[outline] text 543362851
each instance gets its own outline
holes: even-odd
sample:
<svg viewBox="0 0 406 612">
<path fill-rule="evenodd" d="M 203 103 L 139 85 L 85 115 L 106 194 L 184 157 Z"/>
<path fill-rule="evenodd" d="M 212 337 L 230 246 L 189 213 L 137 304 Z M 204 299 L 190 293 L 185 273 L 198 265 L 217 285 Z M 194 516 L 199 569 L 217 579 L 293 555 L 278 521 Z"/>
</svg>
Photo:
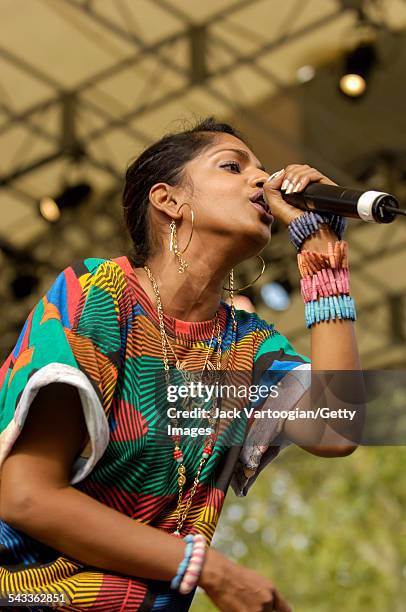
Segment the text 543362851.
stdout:
<svg viewBox="0 0 406 612">
<path fill-rule="evenodd" d="M 34 604 L 39 605 L 43 605 L 47 607 L 55 607 L 68 604 L 71 602 L 67 593 L 61 591 L 61 592 L 46 593 L 44 592 L 18 592 L 0 593 L 0 609 L 3 609 L 3 606 L 10 606 L 14 607 L 32 605 Z"/>
</svg>

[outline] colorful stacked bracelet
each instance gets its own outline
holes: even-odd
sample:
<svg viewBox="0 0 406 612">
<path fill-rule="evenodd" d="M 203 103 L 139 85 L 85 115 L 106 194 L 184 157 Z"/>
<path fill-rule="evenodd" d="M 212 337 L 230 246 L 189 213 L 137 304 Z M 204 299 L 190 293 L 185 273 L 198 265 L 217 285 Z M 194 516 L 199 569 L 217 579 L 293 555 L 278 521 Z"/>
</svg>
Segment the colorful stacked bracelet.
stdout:
<svg viewBox="0 0 406 612">
<path fill-rule="evenodd" d="M 318 301 L 314 301 L 306 303 L 305 308 L 305 314 L 306 324 L 309 329 L 314 323 L 318 323 L 325 321 L 340 319 L 347 319 L 356 320 L 356 312 L 353 298 L 349 296 L 335 296 L 327 298 L 322 298 Z"/>
<path fill-rule="evenodd" d="M 186 545 L 183 559 L 178 567 L 177 573 L 171 582 L 171 588 L 176 589 L 183 594 L 189 594 L 197 584 L 204 561 L 206 549 L 206 542 L 204 537 L 198 533 L 194 535 L 187 535 L 184 539 Z"/>
<path fill-rule="evenodd" d="M 206 542 L 204 537 L 199 534 L 193 535 L 193 546 L 191 556 L 182 580 L 178 589 L 181 594 L 187 594 L 191 592 L 196 585 L 197 585 L 202 568 L 206 552 Z"/>
<path fill-rule="evenodd" d="M 345 231 L 347 223 L 346 219 L 338 215 L 330 214 L 326 213 L 322 214 L 311 211 L 307 211 L 292 220 L 288 227 L 288 231 L 290 240 L 296 248 L 299 251 L 304 241 L 318 231 L 321 225 L 326 224 L 330 226 L 337 236 L 340 241 L 341 241 Z"/>
<path fill-rule="evenodd" d="M 177 573 L 172 580 L 170 585 L 172 589 L 178 589 L 179 586 L 182 580 L 188 565 L 190 561 L 191 556 L 193 547 L 193 535 L 188 535 L 184 538 L 183 538 L 186 543 L 186 545 L 183 559 L 178 567 Z"/>
<path fill-rule="evenodd" d="M 334 243 L 328 242 L 328 254 L 312 252 L 305 250 L 298 254 L 298 264 L 301 276 L 301 291 L 305 304 L 305 314 L 306 324 L 309 329 L 315 323 L 339 319 L 347 319 L 356 320 L 356 314 L 354 300 L 349 294 L 348 246 L 346 242 L 340 241 Z"/>
</svg>

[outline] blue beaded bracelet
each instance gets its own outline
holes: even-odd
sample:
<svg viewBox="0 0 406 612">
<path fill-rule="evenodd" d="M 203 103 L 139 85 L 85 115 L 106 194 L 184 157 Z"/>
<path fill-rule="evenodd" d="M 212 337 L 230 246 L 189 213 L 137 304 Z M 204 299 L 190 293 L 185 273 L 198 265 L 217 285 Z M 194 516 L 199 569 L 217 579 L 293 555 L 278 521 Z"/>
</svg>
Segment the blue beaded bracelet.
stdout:
<svg viewBox="0 0 406 612">
<path fill-rule="evenodd" d="M 337 296 L 322 297 L 318 300 L 305 303 L 305 315 L 306 325 L 309 329 L 313 324 L 338 319 L 349 319 L 354 321 L 357 319 L 354 299 L 347 295 L 339 295 Z"/>
<path fill-rule="evenodd" d="M 193 535 L 186 535 L 183 539 L 186 543 L 186 545 L 183 559 L 178 567 L 177 573 L 172 580 L 170 585 L 171 589 L 176 589 L 179 587 L 191 558 L 193 547 Z"/>
<path fill-rule="evenodd" d="M 342 240 L 347 224 L 347 220 L 345 218 L 338 215 L 325 213 L 315 213 L 312 211 L 307 211 L 292 220 L 288 227 L 289 238 L 297 250 L 299 251 L 304 241 L 319 230 L 320 225 L 326 224 L 330 226 L 337 236 L 338 240 Z"/>
</svg>

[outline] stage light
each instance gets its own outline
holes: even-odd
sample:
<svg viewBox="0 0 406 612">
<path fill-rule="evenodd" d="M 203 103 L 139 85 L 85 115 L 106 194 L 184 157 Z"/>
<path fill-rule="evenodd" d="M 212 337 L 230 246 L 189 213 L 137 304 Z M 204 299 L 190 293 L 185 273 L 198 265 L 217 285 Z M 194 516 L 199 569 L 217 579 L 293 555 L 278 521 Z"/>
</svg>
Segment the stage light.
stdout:
<svg viewBox="0 0 406 612">
<path fill-rule="evenodd" d="M 368 78 L 372 70 L 376 63 L 377 59 L 375 44 L 370 42 L 363 42 L 347 54 L 344 61 L 344 70 L 339 82 L 339 89 L 346 97 L 355 98 L 359 98 L 366 92 L 368 85 Z"/>
<path fill-rule="evenodd" d="M 86 182 L 79 182 L 75 184 L 66 186 L 58 196 L 54 198 L 47 196 L 42 198 L 39 203 L 39 210 L 44 219 L 50 222 L 57 222 L 61 216 L 62 210 L 67 209 L 72 209 L 76 208 L 89 198 L 92 192 L 92 188 L 90 184 Z"/>
<path fill-rule="evenodd" d="M 283 283 L 275 281 L 274 282 L 268 283 L 262 286 L 260 291 L 262 299 L 267 306 L 277 311 L 283 311 L 288 309 L 291 303 L 290 294 L 288 283 Z"/>
<path fill-rule="evenodd" d="M 299 82 L 301 83 L 305 83 L 311 81 L 315 76 L 316 72 L 315 68 L 311 65 L 303 65 L 297 69 L 296 75 Z"/>
<path fill-rule="evenodd" d="M 346 74 L 341 77 L 340 82 L 340 88 L 343 93 L 347 96 L 352 97 L 360 97 L 365 92 L 367 85 L 366 81 L 361 75 L 355 74 Z"/>
<path fill-rule="evenodd" d="M 40 212 L 43 218 L 49 222 L 53 223 L 59 220 L 61 216 L 61 212 L 58 205 L 53 198 L 49 197 L 45 197 L 40 200 L 39 206 Z"/>
</svg>

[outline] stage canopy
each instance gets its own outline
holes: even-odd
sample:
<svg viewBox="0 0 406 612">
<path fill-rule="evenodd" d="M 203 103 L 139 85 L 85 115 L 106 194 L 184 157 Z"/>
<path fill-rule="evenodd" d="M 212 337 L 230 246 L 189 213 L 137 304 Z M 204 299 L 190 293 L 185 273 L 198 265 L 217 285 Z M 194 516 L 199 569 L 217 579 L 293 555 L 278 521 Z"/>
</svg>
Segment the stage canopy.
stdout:
<svg viewBox="0 0 406 612">
<path fill-rule="evenodd" d="M 406 91 L 403 83 L 406 66 L 406 2 L 399 0 L 188 0 L 3 0 L 1 4 L 0 79 L 0 266 L 0 354 L 10 350 L 31 307 L 63 268 L 79 258 L 92 256 L 113 257 L 123 253 L 126 245 L 119 206 L 123 177 L 128 162 L 162 134 L 209 115 L 232 122 L 240 128 L 270 173 L 290 163 L 310 163 L 344 186 L 366 185 L 395 193 L 406 208 Z M 359 312 L 358 334 L 365 367 L 404 366 L 406 333 L 406 224 L 402 218 L 393 224 L 381 227 L 352 220 L 347 236 L 351 246 L 352 285 Z M 308 334 L 304 326 L 295 255 L 282 228 L 275 228 L 273 241 L 265 252 L 268 265 L 262 284 L 277 281 L 289 289 L 291 306 L 283 312 L 269 310 L 261 301 L 259 288 L 250 293 L 261 315 L 270 320 L 303 352 L 308 352 Z M 373 46 L 377 56 L 370 72 L 366 95 L 354 101 L 337 91 L 344 53 L 365 39 Z M 44 196 L 54 198 L 76 184 L 92 193 L 85 203 L 65 209 L 59 223 L 49 223 L 39 213 L 39 203 Z M 243 281 L 256 275 L 255 263 L 246 263 L 238 273 Z"/>
</svg>

